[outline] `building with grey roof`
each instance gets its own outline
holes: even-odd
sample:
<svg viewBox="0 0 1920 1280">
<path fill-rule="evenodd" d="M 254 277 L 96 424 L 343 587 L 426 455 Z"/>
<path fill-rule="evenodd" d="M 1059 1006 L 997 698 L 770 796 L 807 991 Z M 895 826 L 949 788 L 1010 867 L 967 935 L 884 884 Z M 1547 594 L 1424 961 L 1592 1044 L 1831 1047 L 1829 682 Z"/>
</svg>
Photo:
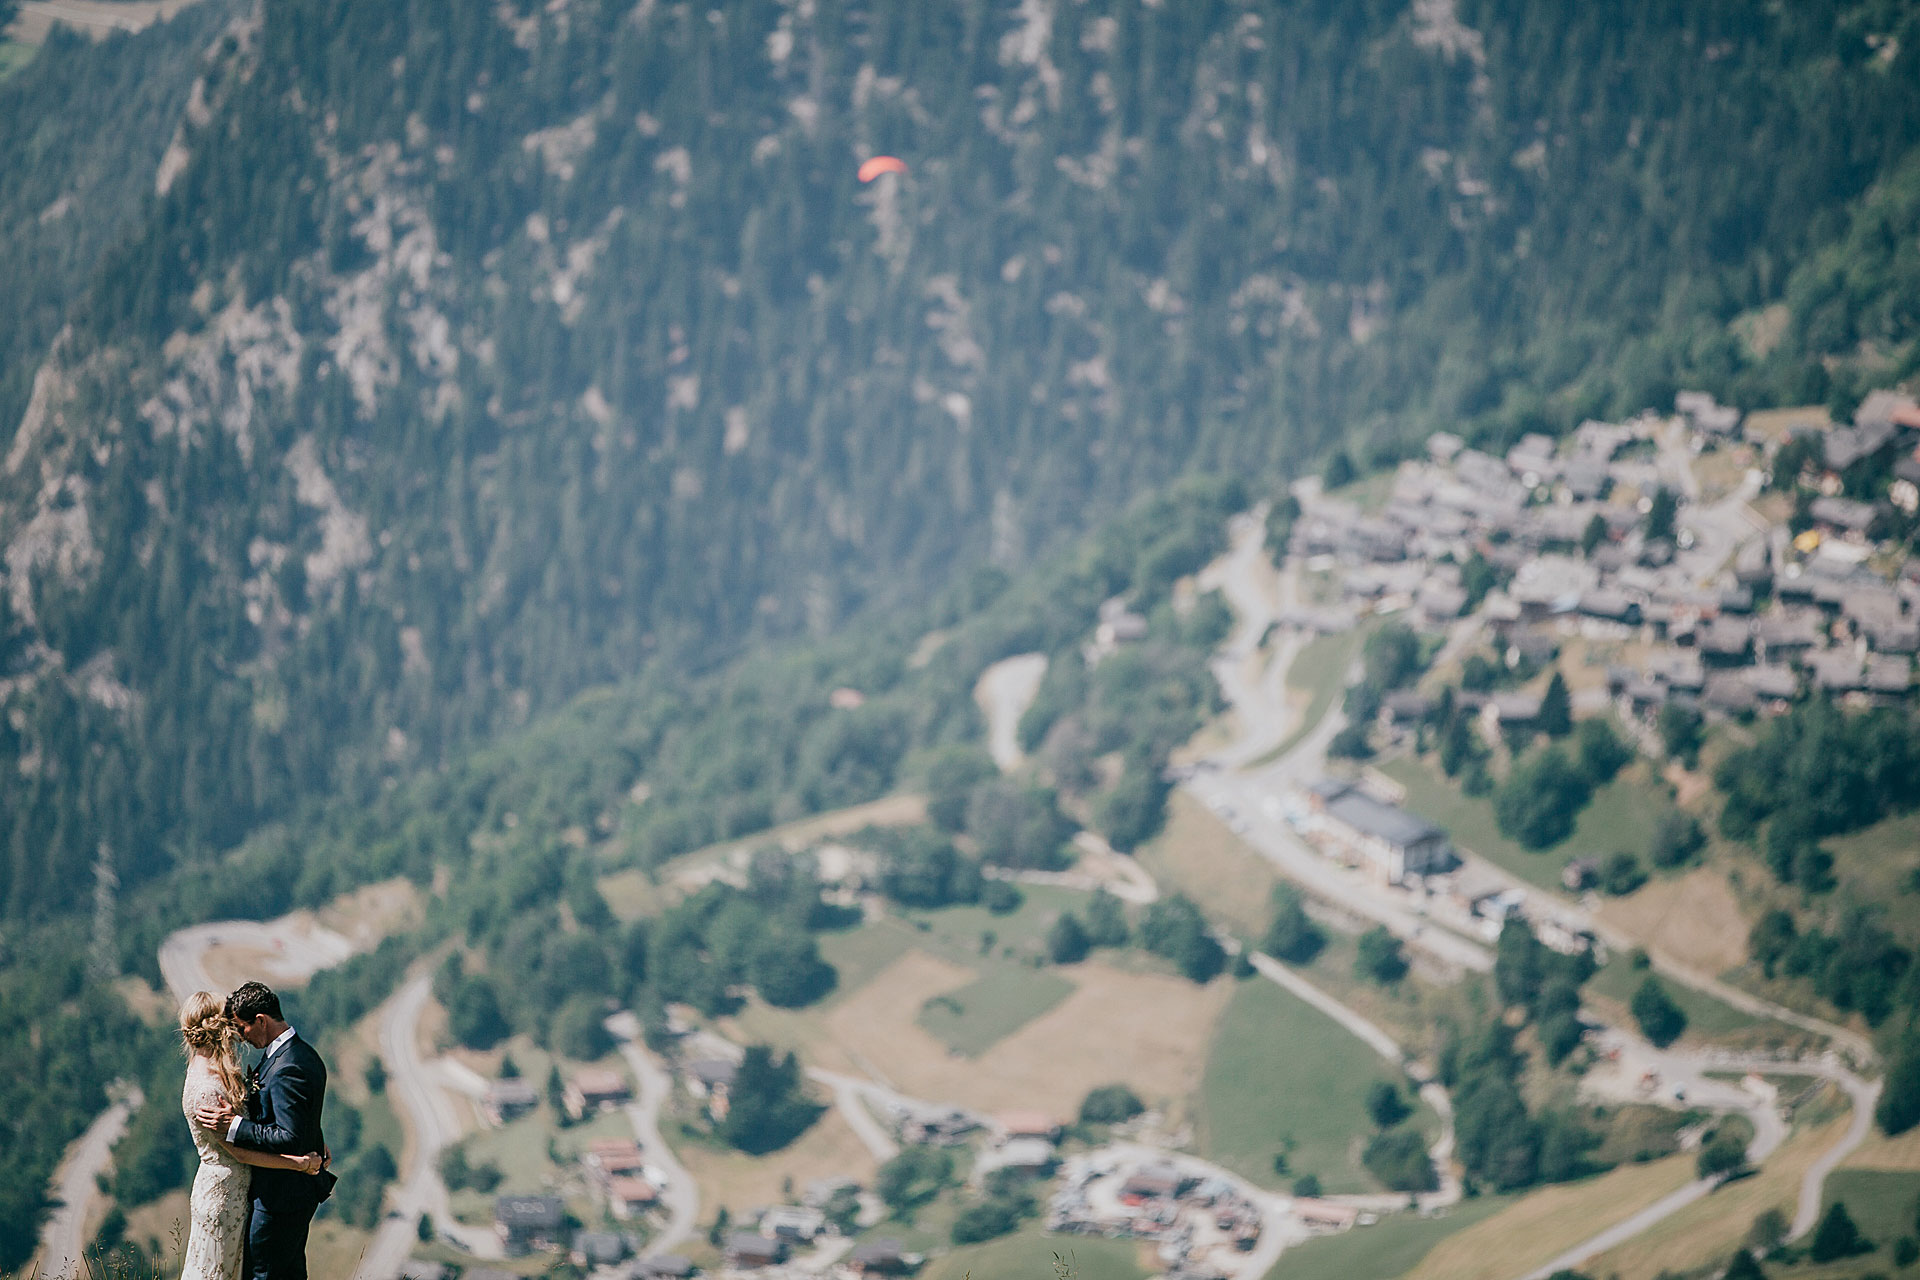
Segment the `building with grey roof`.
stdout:
<svg viewBox="0 0 1920 1280">
<path fill-rule="evenodd" d="M 1379 800 L 1353 785 L 1332 778 L 1309 786 L 1309 806 L 1314 815 L 1314 829 L 1324 840 L 1376 870 L 1390 883 L 1402 883 L 1409 875 L 1429 875 L 1451 870 L 1458 862 L 1448 834 L 1441 828 L 1397 806 Z"/>
</svg>

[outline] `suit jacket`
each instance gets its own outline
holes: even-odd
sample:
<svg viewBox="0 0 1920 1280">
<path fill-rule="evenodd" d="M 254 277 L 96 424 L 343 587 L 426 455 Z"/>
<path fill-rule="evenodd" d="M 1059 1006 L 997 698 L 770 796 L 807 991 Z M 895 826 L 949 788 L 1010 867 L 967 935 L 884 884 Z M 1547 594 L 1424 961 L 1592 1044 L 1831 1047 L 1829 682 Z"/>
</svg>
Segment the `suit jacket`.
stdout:
<svg viewBox="0 0 1920 1280">
<path fill-rule="evenodd" d="M 327 1072 L 318 1053 L 296 1034 L 265 1063 L 257 1087 L 248 1100 L 248 1117 L 241 1121 L 233 1139 L 236 1146 L 282 1155 L 300 1155 L 324 1150 L 322 1124 Z M 329 1197 L 336 1178 L 329 1170 L 313 1176 L 294 1170 L 254 1168 L 251 1183 L 251 1196 L 271 1207 L 312 1206 Z"/>
</svg>

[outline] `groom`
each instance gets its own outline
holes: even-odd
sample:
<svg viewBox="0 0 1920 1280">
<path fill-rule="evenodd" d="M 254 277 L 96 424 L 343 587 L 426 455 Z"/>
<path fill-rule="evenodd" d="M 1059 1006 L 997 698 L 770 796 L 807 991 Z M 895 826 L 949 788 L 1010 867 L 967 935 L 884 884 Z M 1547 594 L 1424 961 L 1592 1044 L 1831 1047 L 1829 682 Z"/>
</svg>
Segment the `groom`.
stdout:
<svg viewBox="0 0 1920 1280">
<path fill-rule="evenodd" d="M 285 1022 L 277 995 L 262 983 L 247 981 L 227 998 L 226 1011 L 247 1043 L 264 1052 L 244 1117 L 236 1114 L 227 1103 L 199 1108 L 195 1117 L 201 1125 L 234 1146 L 287 1155 L 326 1150 L 321 1128 L 327 1073 L 319 1054 Z M 242 1271 L 245 1280 L 306 1280 L 307 1268 L 305 1253 L 309 1224 L 320 1203 L 330 1195 L 336 1177 L 327 1169 L 314 1176 L 286 1170 L 256 1168 L 251 1181 L 250 1213 Z"/>
</svg>

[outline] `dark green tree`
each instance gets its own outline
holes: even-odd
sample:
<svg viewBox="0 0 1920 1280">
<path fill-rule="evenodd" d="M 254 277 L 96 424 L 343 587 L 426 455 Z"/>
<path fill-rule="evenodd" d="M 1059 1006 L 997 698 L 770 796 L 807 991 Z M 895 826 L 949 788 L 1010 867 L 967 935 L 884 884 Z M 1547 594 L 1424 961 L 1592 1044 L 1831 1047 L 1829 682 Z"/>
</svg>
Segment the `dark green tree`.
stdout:
<svg viewBox="0 0 1920 1280">
<path fill-rule="evenodd" d="M 1632 998 L 1630 1009 L 1643 1034 L 1657 1047 L 1664 1048 L 1673 1043 L 1686 1030 L 1687 1020 L 1685 1013 L 1675 1004 L 1658 977 L 1649 974 L 1643 981 Z"/>
</svg>

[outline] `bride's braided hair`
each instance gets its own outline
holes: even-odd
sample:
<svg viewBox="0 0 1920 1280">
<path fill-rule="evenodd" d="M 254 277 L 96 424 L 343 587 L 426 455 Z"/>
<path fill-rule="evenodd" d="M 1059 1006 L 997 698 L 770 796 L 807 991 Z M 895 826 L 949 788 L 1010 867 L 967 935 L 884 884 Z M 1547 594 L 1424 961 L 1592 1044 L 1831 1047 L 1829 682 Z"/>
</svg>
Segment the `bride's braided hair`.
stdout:
<svg viewBox="0 0 1920 1280">
<path fill-rule="evenodd" d="M 208 1060 L 230 1105 L 240 1108 L 247 1094 L 246 1079 L 241 1067 L 236 1045 L 239 1038 L 238 1025 L 226 1012 L 224 999 L 206 991 L 200 991 L 189 997 L 181 1007 L 179 1025 L 183 1047 L 189 1058 L 200 1056 Z"/>
</svg>

